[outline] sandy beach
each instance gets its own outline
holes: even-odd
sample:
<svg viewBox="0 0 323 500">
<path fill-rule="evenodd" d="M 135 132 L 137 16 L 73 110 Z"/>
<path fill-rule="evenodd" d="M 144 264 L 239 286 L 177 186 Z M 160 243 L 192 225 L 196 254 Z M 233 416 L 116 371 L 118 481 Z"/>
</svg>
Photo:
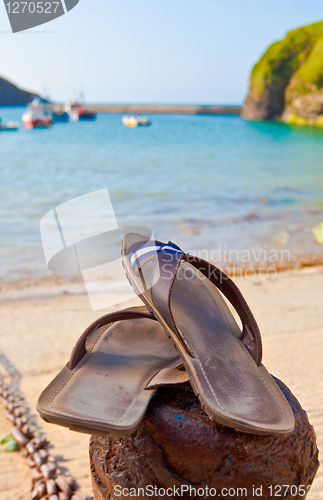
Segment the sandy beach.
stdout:
<svg viewBox="0 0 323 500">
<path fill-rule="evenodd" d="M 77 338 L 92 321 L 113 308 L 92 312 L 87 295 L 64 295 L 39 298 L 0 300 L 1 331 L 0 342 L 0 372 L 5 375 L 8 371 L 14 376 L 15 382 L 25 399 L 40 431 L 44 432 L 52 444 L 51 452 L 56 458 L 61 468 L 74 476 L 85 494 L 92 495 L 88 453 L 89 436 L 73 432 L 41 421 L 34 407 L 40 393 L 67 361 Z M 264 349 L 263 361 L 268 370 L 283 381 L 292 391 L 308 414 L 310 422 L 315 428 L 319 448 L 323 450 L 323 332 L 322 311 L 323 289 L 323 266 L 280 272 L 274 280 L 258 276 L 252 279 L 246 277 L 234 278 L 252 308 L 262 332 Z M 0 453 L 0 500 L 30 500 L 31 473 L 19 453 Z M 323 485 L 323 469 L 320 468 L 314 481 L 315 488 L 310 498 L 323 498 L 323 487 L 317 492 L 318 485 Z M 4 417 L 0 407 L 0 422 L 1 434 L 10 429 L 10 424 Z M 121 306 L 141 304 L 138 298 Z"/>
</svg>

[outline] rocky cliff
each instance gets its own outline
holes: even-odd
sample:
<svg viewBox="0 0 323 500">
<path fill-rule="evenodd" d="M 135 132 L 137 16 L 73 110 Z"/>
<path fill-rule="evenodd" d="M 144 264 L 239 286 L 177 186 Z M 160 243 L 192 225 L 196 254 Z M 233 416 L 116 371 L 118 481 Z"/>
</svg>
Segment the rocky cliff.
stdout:
<svg viewBox="0 0 323 500">
<path fill-rule="evenodd" d="M 25 91 L 19 88 L 15 85 L 5 79 L 0 77 L 0 105 L 13 105 L 26 104 L 30 102 L 36 94 Z"/>
<path fill-rule="evenodd" d="M 323 126 L 323 21 L 290 31 L 283 40 L 276 42 L 269 47 L 254 67 L 251 74 L 249 92 L 242 111 L 242 116 L 247 119 L 254 120 L 274 120 L 281 119 L 288 123 L 318 125 Z"/>
</svg>

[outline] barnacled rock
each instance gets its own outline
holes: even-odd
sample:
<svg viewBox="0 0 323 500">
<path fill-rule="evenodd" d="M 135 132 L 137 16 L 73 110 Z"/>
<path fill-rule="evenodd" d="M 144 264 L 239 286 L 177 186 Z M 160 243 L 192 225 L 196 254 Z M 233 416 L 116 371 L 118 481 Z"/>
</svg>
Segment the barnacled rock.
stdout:
<svg viewBox="0 0 323 500">
<path fill-rule="evenodd" d="M 90 446 L 90 455 L 94 500 L 121 499 L 130 498 L 119 494 L 121 488 L 145 488 L 148 484 L 159 488 L 180 487 L 190 485 L 198 490 L 207 486 L 220 492 L 222 488 L 247 488 L 248 495 L 243 498 L 253 498 L 252 487 L 258 488 L 262 487 L 262 499 L 273 500 L 268 487 L 285 484 L 306 487 L 311 484 L 319 465 L 315 432 L 308 420 L 307 415 L 293 395 L 281 381 L 275 379 L 291 406 L 295 417 L 295 429 L 290 435 L 262 436 L 240 432 L 210 420 L 201 408 L 198 398 L 194 394 L 189 383 L 171 388 L 158 389 L 157 394 L 150 404 L 144 420 L 135 434 L 128 438 L 91 437 Z M 302 491 L 295 492 L 295 488 L 283 498 L 298 500 L 303 499 Z M 198 494 L 193 496 L 188 493 L 183 494 L 182 499 L 207 498 L 212 497 Z M 138 499 L 149 498 L 158 499 L 163 497 L 157 495 L 153 496 L 137 496 Z M 241 493 L 229 497 L 237 500 L 242 498 Z M 118 495 L 113 494 L 115 486 L 119 486 Z M 162 498 L 176 498 L 171 495 Z"/>
</svg>

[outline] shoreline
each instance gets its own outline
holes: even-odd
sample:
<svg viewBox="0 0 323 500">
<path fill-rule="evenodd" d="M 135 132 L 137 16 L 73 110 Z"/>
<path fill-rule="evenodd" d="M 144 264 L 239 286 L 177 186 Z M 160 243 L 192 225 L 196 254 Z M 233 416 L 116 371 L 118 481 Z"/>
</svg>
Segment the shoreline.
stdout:
<svg viewBox="0 0 323 500">
<path fill-rule="evenodd" d="M 16 300 L 21 300 L 51 298 L 67 295 L 76 296 L 88 295 L 83 279 L 81 275 L 74 276 L 51 274 L 45 276 L 25 277 L 20 279 L 10 280 L 0 280 L 0 302 Z M 244 263 L 235 262 L 225 263 L 213 262 L 213 264 L 223 270 L 228 276 L 236 278 L 245 277 L 249 279 L 253 277 L 265 277 L 272 280 L 278 273 L 283 273 L 289 271 L 323 266 L 323 252 L 318 254 L 310 254 L 279 262 L 242 262 Z M 120 287 L 123 283 L 127 284 L 123 276 L 117 277 L 105 276 L 95 280 L 91 283 L 97 283 L 97 294 L 102 293 L 100 285 L 103 281 L 108 281 L 110 285 L 110 289 L 115 285 L 117 295 L 121 292 Z"/>
</svg>

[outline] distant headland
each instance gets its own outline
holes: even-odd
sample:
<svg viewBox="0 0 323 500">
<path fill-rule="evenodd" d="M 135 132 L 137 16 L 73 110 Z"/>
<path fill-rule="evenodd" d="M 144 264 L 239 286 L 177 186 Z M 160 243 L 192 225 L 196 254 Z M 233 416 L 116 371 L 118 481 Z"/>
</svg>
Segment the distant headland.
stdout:
<svg viewBox="0 0 323 500">
<path fill-rule="evenodd" d="M 0 106 L 7 105 L 23 105 L 29 103 L 38 94 L 27 91 L 21 89 L 6 79 L 0 77 Z"/>
<path fill-rule="evenodd" d="M 288 32 L 285 38 L 272 44 L 255 65 L 251 72 L 249 92 L 242 110 L 242 115 L 245 119 L 254 120 L 281 120 L 289 124 L 323 126 L 323 20 Z"/>
</svg>

